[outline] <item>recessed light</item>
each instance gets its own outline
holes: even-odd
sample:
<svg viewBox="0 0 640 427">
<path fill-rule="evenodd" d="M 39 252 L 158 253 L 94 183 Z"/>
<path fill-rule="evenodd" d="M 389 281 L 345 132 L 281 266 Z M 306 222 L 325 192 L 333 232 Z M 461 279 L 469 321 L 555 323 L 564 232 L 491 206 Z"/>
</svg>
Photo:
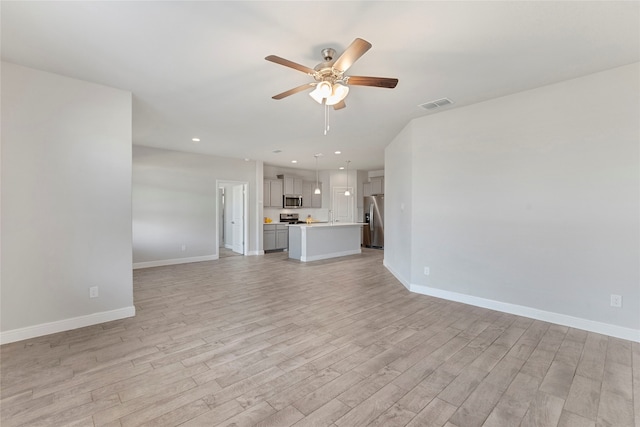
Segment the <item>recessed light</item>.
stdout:
<svg viewBox="0 0 640 427">
<path fill-rule="evenodd" d="M 291 163 L 295 163 L 293 164 L 297 163 L 297 160 L 292 160 Z"/>
<path fill-rule="evenodd" d="M 246 162 L 249 162 L 251 160 L 248 158 L 244 158 L 245 163 Z"/>
<path fill-rule="evenodd" d="M 344 170 L 345 168 L 346 167 L 341 167 L 343 166 L 339 167 L 339 170 Z"/>
<path fill-rule="evenodd" d="M 336 151 L 333 153 L 337 155 L 341 154 L 341 151 Z"/>
<path fill-rule="evenodd" d="M 200 142 L 200 138 L 192 138 L 192 141 L 195 142 Z"/>
</svg>

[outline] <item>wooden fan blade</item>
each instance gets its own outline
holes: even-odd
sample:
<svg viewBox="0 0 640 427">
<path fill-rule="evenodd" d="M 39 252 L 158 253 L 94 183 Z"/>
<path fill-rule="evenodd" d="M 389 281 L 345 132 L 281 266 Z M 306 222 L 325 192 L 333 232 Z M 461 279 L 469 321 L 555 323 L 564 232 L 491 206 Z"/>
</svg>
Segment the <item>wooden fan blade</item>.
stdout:
<svg viewBox="0 0 640 427">
<path fill-rule="evenodd" d="M 315 85 L 315 83 L 308 83 L 297 87 L 281 93 L 274 96 L 271 98 L 274 99 L 279 100 L 294 94 L 305 90 Z"/>
<path fill-rule="evenodd" d="M 342 72 L 346 71 L 349 67 L 373 46 L 370 43 L 360 38 L 356 38 L 347 48 L 342 54 L 335 62 L 333 65 L 333 68 Z"/>
<path fill-rule="evenodd" d="M 346 107 L 346 102 L 345 104 L 344 100 L 333 105 L 334 110 L 338 110 Z"/>
<path fill-rule="evenodd" d="M 310 75 L 313 75 L 317 72 L 313 69 L 305 66 L 288 60 L 274 55 L 270 55 L 266 57 L 265 56 L 265 60 L 272 62 L 298 70 Z"/>
<path fill-rule="evenodd" d="M 357 76 L 349 76 L 347 80 L 347 84 L 349 85 L 372 86 L 376 87 L 389 88 L 395 88 L 398 82 L 398 79 L 394 78 L 377 77 Z"/>
</svg>

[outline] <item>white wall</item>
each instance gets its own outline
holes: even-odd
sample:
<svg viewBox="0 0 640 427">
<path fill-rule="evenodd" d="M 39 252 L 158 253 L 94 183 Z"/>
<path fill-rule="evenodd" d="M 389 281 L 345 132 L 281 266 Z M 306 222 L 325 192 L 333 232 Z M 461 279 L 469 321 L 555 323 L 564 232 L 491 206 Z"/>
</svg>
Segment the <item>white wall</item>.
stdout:
<svg viewBox="0 0 640 427">
<path fill-rule="evenodd" d="M 412 150 L 412 132 L 413 124 L 410 122 L 385 150 L 385 198 L 384 237 L 385 241 L 384 262 L 385 266 L 409 289 L 411 281 L 411 273 L 413 198 L 413 188 L 414 184 Z"/>
<path fill-rule="evenodd" d="M 206 260 L 218 258 L 216 213 L 217 197 L 217 180 L 249 183 L 249 234 L 246 238 L 249 254 L 257 254 L 260 240 L 256 233 L 262 233 L 262 214 L 258 212 L 259 204 L 255 202 L 256 182 L 256 162 L 213 156 L 134 146 L 133 153 L 133 261 L 136 268 Z"/>
<path fill-rule="evenodd" d="M 131 243 L 131 142 L 132 120 L 131 93 L 3 62 L 2 67 L 2 172 L 1 313 L 1 342 L 9 342 L 133 315 Z M 88 299 L 91 286 L 99 286 L 99 298 Z"/>
<path fill-rule="evenodd" d="M 413 120 L 410 142 L 400 135 L 386 151 L 387 210 L 386 263 L 417 291 L 495 308 L 640 341 L 640 247 L 639 92 L 639 65 L 635 64 Z M 412 163 L 411 211 L 413 215 L 409 254 L 406 247 L 406 230 L 397 238 L 392 235 L 406 219 L 395 205 L 402 201 L 394 193 L 405 194 L 406 160 Z M 623 295 L 623 308 L 610 308 L 610 294 Z M 401 260 L 410 255 L 410 270 Z M 423 275 L 424 266 L 430 266 L 430 276 Z M 410 145 L 409 156 L 404 150 Z"/>
</svg>

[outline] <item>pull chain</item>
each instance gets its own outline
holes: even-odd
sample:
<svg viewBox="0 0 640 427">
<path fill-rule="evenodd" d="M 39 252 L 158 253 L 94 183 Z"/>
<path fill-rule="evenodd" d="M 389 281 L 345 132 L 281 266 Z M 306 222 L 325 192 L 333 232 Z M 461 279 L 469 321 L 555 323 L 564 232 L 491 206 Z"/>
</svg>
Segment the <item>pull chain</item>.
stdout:
<svg viewBox="0 0 640 427">
<path fill-rule="evenodd" d="M 324 104 L 325 109 L 324 113 L 324 135 L 326 136 L 329 129 L 328 114 L 328 105 Z M 323 101 L 324 103 L 324 100 Z"/>
</svg>

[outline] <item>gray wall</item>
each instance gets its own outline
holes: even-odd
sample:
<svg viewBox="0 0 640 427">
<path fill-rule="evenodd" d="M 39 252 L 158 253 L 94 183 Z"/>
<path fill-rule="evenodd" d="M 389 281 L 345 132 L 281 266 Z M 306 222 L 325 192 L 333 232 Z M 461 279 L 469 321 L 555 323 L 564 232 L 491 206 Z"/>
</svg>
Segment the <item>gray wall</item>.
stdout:
<svg viewBox="0 0 640 427">
<path fill-rule="evenodd" d="M 261 197 L 262 177 L 259 182 L 260 196 L 256 195 L 257 167 L 261 166 L 252 161 L 181 152 L 137 146 L 133 147 L 133 263 L 138 267 L 213 259 L 218 258 L 217 235 L 217 181 L 248 182 L 249 233 L 246 238 L 249 254 L 257 254 L 261 240 L 262 226 L 261 204 L 257 203 L 257 197 Z M 186 247 L 183 252 L 182 245 Z"/>
<path fill-rule="evenodd" d="M 132 114 L 131 93 L 2 62 L 2 175 L 1 326 L 3 343 L 133 315 L 131 243 L 131 146 Z M 88 299 L 90 286 L 99 286 L 99 298 Z"/>
<path fill-rule="evenodd" d="M 390 269 L 417 291 L 474 302 L 536 316 L 541 315 L 560 323 L 571 323 L 636 340 L 640 339 L 639 198 L 640 193 L 639 150 L 639 66 L 635 64 L 417 119 L 386 149 L 387 233 L 385 260 Z M 406 230 L 407 215 L 398 206 L 411 200 L 411 233 Z M 610 293 L 623 295 L 623 308 L 610 308 Z M 407 163 L 411 165 L 411 181 L 407 184 Z M 430 266 L 430 276 L 423 275 L 424 266 Z"/>
<path fill-rule="evenodd" d="M 411 281 L 412 228 L 413 206 L 413 185 L 412 133 L 413 125 L 411 121 L 385 150 L 385 198 L 384 237 L 385 241 L 384 264 L 409 289 Z"/>
</svg>

